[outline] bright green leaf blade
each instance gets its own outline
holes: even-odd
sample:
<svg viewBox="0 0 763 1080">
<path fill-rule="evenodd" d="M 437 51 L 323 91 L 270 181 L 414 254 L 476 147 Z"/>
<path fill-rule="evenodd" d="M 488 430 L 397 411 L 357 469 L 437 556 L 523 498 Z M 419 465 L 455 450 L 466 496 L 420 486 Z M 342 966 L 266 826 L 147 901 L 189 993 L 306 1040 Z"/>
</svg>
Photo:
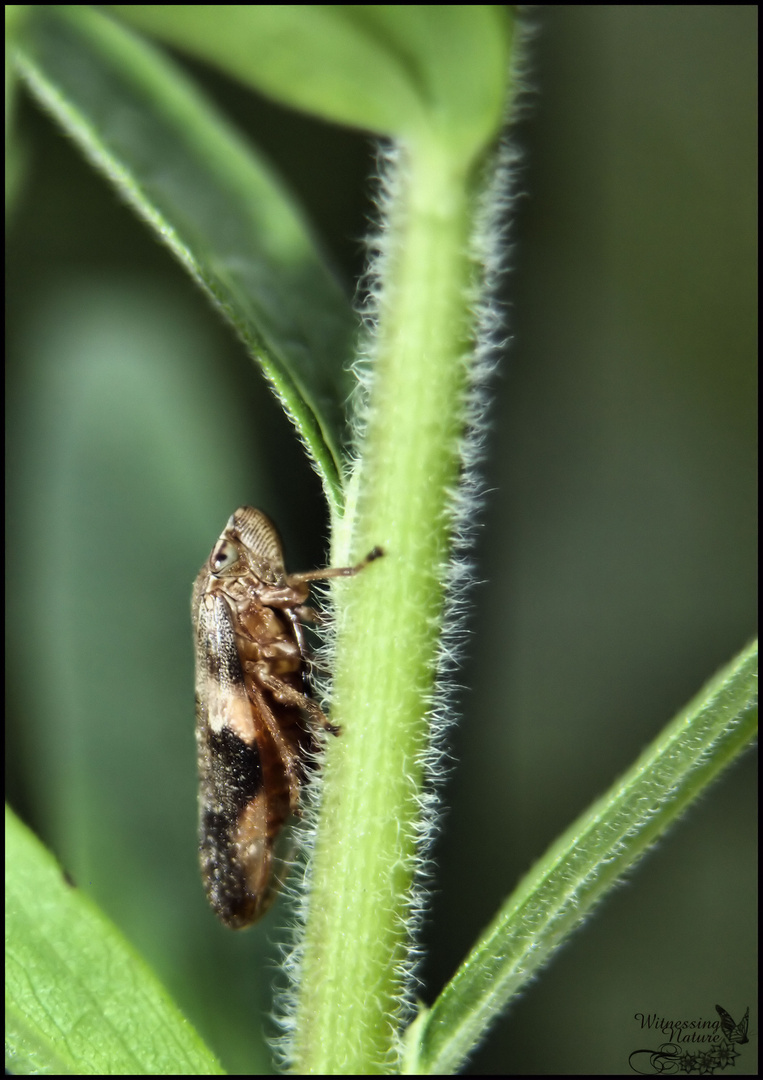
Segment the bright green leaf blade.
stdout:
<svg viewBox="0 0 763 1080">
<path fill-rule="evenodd" d="M 59 865 L 33 834 L 6 807 L 6 1069 L 15 1074 L 150 1074 L 222 1074 L 221 1067 L 145 964 L 94 904 L 77 888 L 67 883 Z"/>
<path fill-rule="evenodd" d="M 326 119 L 390 136 L 415 139 L 433 134 L 464 163 L 494 138 L 502 121 L 511 37 L 511 19 L 498 6 L 434 5 L 122 5 L 110 7 L 128 22 L 202 58 L 279 101 Z"/>
<path fill-rule="evenodd" d="M 345 296 L 323 262 L 302 218 L 276 178 L 168 58 L 109 18 L 87 7 L 33 7 L 13 55 L 32 92 L 183 264 L 233 326 L 262 367 L 294 421 L 321 474 L 333 510 L 341 505 L 340 467 L 344 429 L 343 405 L 349 389 L 345 364 L 351 354 L 356 319 Z"/>
<path fill-rule="evenodd" d="M 406 1035 L 406 1072 L 421 1074 L 452 1073 L 461 1066 L 514 995 L 533 977 L 554 951 L 609 890 L 739 753 L 751 744 L 757 728 L 757 645 L 755 641 L 715 676 L 643 753 L 629 772 L 569 828 L 523 880 L 432 1007 L 419 1016 Z"/>
</svg>

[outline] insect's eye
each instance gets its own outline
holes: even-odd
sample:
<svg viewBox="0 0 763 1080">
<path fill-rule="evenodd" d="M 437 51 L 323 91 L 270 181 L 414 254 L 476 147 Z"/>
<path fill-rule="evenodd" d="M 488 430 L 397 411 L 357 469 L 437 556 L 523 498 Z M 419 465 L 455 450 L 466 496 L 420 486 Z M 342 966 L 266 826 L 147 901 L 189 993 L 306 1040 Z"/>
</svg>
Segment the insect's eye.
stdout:
<svg viewBox="0 0 763 1080">
<path fill-rule="evenodd" d="M 239 553 L 237 547 L 228 540 L 221 542 L 213 552 L 210 560 L 212 572 L 216 575 L 223 573 L 237 562 L 239 558 Z"/>
</svg>

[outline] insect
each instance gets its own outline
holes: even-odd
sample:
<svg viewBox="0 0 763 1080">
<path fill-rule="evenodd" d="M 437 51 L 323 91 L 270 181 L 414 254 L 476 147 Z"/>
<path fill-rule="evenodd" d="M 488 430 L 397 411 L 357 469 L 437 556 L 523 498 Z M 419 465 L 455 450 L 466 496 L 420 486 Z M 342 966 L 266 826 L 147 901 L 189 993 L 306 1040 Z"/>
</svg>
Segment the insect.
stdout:
<svg viewBox="0 0 763 1080">
<path fill-rule="evenodd" d="M 310 581 L 355 575 L 383 552 L 377 547 L 358 565 L 288 574 L 285 569 L 281 542 L 275 526 L 262 511 L 245 505 L 233 513 L 194 583 L 192 603 L 196 661 L 196 731 L 199 771 L 199 844 L 202 875 L 208 900 L 221 921 L 234 930 L 248 927 L 268 910 L 278 888 L 273 883 L 274 845 L 290 813 L 299 813 L 299 795 L 318 746 L 317 728 L 339 734 L 309 693 L 303 622 L 316 621 L 317 615 L 307 604 Z"/>
<path fill-rule="evenodd" d="M 725 1037 L 729 1043 L 743 1044 L 748 1042 L 749 1005 L 740 1023 L 736 1023 L 728 1012 L 721 1005 L 716 1005 L 715 1008 L 720 1018 L 721 1027 Z"/>
</svg>

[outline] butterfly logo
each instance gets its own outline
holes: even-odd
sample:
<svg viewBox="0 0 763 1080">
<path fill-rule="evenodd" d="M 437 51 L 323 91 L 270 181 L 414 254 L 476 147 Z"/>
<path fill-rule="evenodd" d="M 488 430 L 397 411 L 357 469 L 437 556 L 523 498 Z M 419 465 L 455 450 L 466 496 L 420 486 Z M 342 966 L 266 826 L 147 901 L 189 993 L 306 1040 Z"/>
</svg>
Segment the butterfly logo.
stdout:
<svg viewBox="0 0 763 1080">
<path fill-rule="evenodd" d="M 723 1008 L 719 1005 L 714 1006 L 720 1018 L 721 1026 L 725 1037 L 729 1043 L 743 1044 L 749 1042 L 747 1034 L 749 1019 L 749 1006 L 740 1022 L 736 1025 L 730 1014 Z"/>
</svg>

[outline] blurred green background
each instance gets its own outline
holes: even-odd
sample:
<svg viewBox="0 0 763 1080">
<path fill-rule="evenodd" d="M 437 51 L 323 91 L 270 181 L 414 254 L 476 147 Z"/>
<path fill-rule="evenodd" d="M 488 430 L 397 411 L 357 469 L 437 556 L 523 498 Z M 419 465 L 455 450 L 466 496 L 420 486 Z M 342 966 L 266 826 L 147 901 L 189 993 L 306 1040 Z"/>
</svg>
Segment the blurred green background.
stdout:
<svg viewBox="0 0 763 1080">
<path fill-rule="evenodd" d="M 516 137 L 522 149 L 506 298 L 512 341 L 495 382 L 470 641 L 462 671 L 442 834 L 436 846 L 431 917 L 425 926 L 422 998 L 430 1002 L 511 887 L 561 830 L 614 780 L 706 679 L 754 634 L 756 615 L 757 8 L 710 6 L 555 7 L 534 9 L 528 84 Z M 235 936 L 216 925 L 206 906 L 197 876 L 190 588 L 229 512 L 244 501 L 262 506 L 280 523 L 292 569 L 324 563 L 327 522 L 319 488 L 285 419 L 240 345 L 175 263 L 25 97 L 18 118 L 27 165 L 7 244 L 8 420 L 8 781 L 11 802 L 147 957 L 230 1071 L 270 1071 L 263 1019 L 287 913 L 281 904 L 251 933 Z M 757 1005 L 755 761 L 750 755 L 721 781 L 597 914 L 498 1025 L 469 1066 L 473 1073 L 625 1073 L 631 1051 L 664 1041 L 641 1028 L 636 1014 L 713 1019 L 719 1002 L 737 1019 Z M 183 61 L 251 138 L 266 150 L 306 207 L 349 292 L 362 267 L 373 151 L 367 139 L 287 112 L 203 68 Z M 737 1061 L 738 1073 L 758 1070 L 754 1036 Z"/>
</svg>

